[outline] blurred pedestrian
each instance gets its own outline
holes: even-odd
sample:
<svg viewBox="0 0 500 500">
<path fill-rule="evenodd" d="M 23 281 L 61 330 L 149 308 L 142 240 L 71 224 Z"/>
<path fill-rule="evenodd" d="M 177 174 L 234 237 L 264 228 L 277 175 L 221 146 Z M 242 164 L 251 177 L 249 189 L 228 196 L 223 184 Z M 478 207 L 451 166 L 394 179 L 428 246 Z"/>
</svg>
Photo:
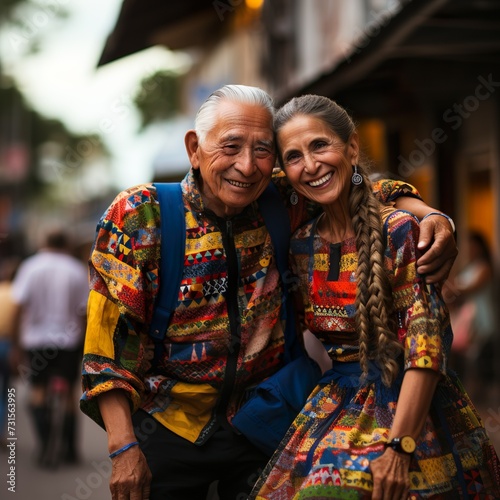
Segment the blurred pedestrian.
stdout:
<svg viewBox="0 0 500 500">
<path fill-rule="evenodd" d="M 91 287 L 84 358 L 82 410 L 106 428 L 113 469 L 110 484 L 113 499 L 205 499 L 209 485 L 217 479 L 220 499 L 244 498 L 269 458 L 230 425 L 245 395 L 246 391 L 277 371 L 283 363 L 284 344 L 283 325 L 280 319 L 283 291 L 271 240 L 257 201 L 272 179 L 287 203 L 293 226 L 310 215 L 287 183 L 284 174 L 275 167 L 272 99 L 260 89 L 239 85 L 228 85 L 213 93 L 198 111 L 194 129 L 186 132 L 185 145 L 192 168 L 181 183 L 186 234 L 161 234 L 157 190 L 152 184 L 137 186 L 120 193 L 99 222 L 90 264 Z M 160 247 L 176 238 L 185 239 L 186 256 L 181 285 L 177 285 L 179 302 L 173 314 L 159 356 L 155 356 L 155 345 L 149 330 L 160 277 Z M 457 252 L 450 227 L 444 216 L 426 218 L 428 242 L 435 228 L 436 244 L 426 252 L 430 268 L 446 273 Z M 410 186 L 391 181 L 379 190 L 386 200 L 408 195 L 412 209 L 433 212 L 415 194 Z"/>
<path fill-rule="evenodd" d="M 10 387 L 11 373 L 10 356 L 14 332 L 15 312 L 15 306 L 12 300 L 12 282 L 17 266 L 17 259 L 13 258 L 5 258 L 0 263 L 0 369 L 0 442 L 2 446 L 5 441 L 8 390 Z"/>
<path fill-rule="evenodd" d="M 494 297 L 494 271 L 491 253 L 484 235 L 480 231 L 470 230 L 467 235 L 467 261 L 454 279 L 454 286 L 456 293 L 456 300 L 450 304 L 452 314 L 451 318 L 454 332 L 453 355 L 453 361 L 456 369 L 462 375 L 468 386 L 471 393 L 476 393 L 477 398 L 485 394 L 484 386 L 492 381 L 494 374 L 493 356 L 494 350 L 495 320 Z M 480 385 L 481 390 L 477 390 Z"/>
<path fill-rule="evenodd" d="M 62 432 L 64 447 L 62 461 L 72 464 L 78 460 L 76 437 L 76 385 L 80 371 L 88 289 L 87 272 L 84 263 L 71 255 L 69 236 L 63 230 L 53 230 L 47 234 L 44 246 L 34 255 L 22 262 L 13 283 L 12 295 L 16 308 L 17 321 L 13 355 L 17 362 L 20 377 L 29 384 L 29 405 L 39 446 L 38 461 L 40 465 L 46 464 L 46 456 L 50 433 L 53 431 L 48 414 L 47 399 L 51 381 L 57 376 L 66 383 Z"/>
</svg>

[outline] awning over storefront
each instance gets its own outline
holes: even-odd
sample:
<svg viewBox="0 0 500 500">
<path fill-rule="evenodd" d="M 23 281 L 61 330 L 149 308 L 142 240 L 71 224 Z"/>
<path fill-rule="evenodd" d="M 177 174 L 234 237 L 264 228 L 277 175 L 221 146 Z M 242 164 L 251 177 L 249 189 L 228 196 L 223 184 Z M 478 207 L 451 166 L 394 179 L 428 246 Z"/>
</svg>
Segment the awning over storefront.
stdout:
<svg viewBox="0 0 500 500">
<path fill-rule="evenodd" d="M 285 89 L 278 97 L 278 102 L 283 102 L 294 96 L 309 93 L 333 96 L 351 105 L 359 104 L 356 108 L 374 110 L 383 114 L 388 102 L 380 99 L 380 95 L 389 97 L 393 106 L 404 103 L 406 90 L 418 86 L 424 94 L 433 93 L 433 98 L 446 97 L 449 101 L 451 92 L 458 94 L 469 91 L 475 80 L 489 68 L 491 72 L 498 71 L 500 64 L 500 2 L 496 0 L 407 0 L 402 3 L 402 8 L 392 17 L 387 19 L 382 16 L 379 23 L 368 25 L 363 34 L 354 44 L 350 53 L 333 67 L 313 80 L 295 88 Z M 449 84 L 451 80 L 454 84 L 452 91 Z"/>
<path fill-rule="evenodd" d="M 403 0 L 396 15 L 387 16 L 382 12 L 377 19 L 367 25 L 349 53 L 321 75 L 297 87 L 280 89 L 275 97 L 278 103 L 300 94 L 315 93 L 332 96 L 341 96 L 344 102 L 350 101 L 354 91 L 364 108 L 367 100 L 372 100 L 369 108 L 373 110 L 373 99 L 383 93 L 392 94 L 392 103 L 405 98 L 405 88 L 420 85 L 423 92 L 446 95 L 447 85 L 442 83 L 452 79 L 456 81 L 455 92 L 467 91 L 480 71 L 489 66 L 497 71 L 500 64 L 500 0 Z M 163 45 L 174 51 L 191 47 L 206 47 L 222 36 L 229 20 L 236 10 L 231 2 L 209 2 L 202 0 L 167 1 L 163 0 L 124 0 L 117 22 L 104 47 L 99 66 L 154 45 Z M 382 99 L 378 107 L 382 112 L 385 105 Z"/>
<path fill-rule="evenodd" d="M 184 0 L 180 1 L 162 0 L 124 0 L 115 26 L 107 40 L 98 64 L 100 66 L 155 45 L 163 45 L 172 50 L 178 50 L 196 46 L 204 46 L 213 41 L 224 27 L 224 23 L 232 14 L 234 10 L 229 3 L 225 9 L 216 9 L 216 2 L 208 2 L 204 0 Z"/>
</svg>

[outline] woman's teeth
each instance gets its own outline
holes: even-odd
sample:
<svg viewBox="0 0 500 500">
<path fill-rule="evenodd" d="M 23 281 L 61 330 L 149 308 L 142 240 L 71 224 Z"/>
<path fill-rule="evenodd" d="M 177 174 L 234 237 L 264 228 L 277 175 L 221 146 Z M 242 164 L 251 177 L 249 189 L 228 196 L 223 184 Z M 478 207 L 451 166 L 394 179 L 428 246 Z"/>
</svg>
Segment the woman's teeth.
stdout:
<svg viewBox="0 0 500 500">
<path fill-rule="evenodd" d="M 332 176 L 333 175 L 331 172 L 329 173 L 317 180 L 309 182 L 308 184 L 313 187 L 316 187 L 323 184 L 329 180 Z"/>
</svg>

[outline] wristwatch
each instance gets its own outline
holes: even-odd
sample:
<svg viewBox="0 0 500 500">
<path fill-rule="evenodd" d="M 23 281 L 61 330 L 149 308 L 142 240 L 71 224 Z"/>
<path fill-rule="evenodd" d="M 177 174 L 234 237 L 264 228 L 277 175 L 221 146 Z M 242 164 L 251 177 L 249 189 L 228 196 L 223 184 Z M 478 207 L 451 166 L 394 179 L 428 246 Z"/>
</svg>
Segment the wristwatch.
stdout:
<svg viewBox="0 0 500 500">
<path fill-rule="evenodd" d="M 412 455 L 416 448 L 416 444 L 414 439 L 410 436 L 406 435 L 399 438 L 394 438 L 390 441 L 386 443 L 386 447 L 390 447 L 397 452 Z"/>
</svg>

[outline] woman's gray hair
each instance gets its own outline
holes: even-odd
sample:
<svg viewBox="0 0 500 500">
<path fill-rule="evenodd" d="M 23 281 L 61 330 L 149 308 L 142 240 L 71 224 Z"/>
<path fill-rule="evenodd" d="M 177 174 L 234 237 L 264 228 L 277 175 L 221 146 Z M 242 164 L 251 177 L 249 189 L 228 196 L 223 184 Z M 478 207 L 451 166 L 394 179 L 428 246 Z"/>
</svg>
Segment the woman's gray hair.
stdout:
<svg viewBox="0 0 500 500">
<path fill-rule="evenodd" d="M 215 125 L 217 114 L 218 105 L 222 100 L 226 100 L 240 103 L 261 106 L 269 112 L 271 119 L 274 119 L 274 106 L 272 98 L 264 91 L 260 88 L 242 85 L 226 85 L 215 91 L 211 94 L 198 110 L 195 120 L 195 128 L 200 144 L 204 142 L 207 134 Z"/>
<path fill-rule="evenodd" d="M 343 107 L 339 105 L 334 101 L 326 97 L 317 95 L 304 95 L 292 99 L 284 105 L 275 113 L 274 126 L 276 133 L 289 121 L 297 115 L 315 116 L 325 122 L 334 133 L 346 144 L 351 135 L 357 129 L 351 117 Z"/>
</svg>

